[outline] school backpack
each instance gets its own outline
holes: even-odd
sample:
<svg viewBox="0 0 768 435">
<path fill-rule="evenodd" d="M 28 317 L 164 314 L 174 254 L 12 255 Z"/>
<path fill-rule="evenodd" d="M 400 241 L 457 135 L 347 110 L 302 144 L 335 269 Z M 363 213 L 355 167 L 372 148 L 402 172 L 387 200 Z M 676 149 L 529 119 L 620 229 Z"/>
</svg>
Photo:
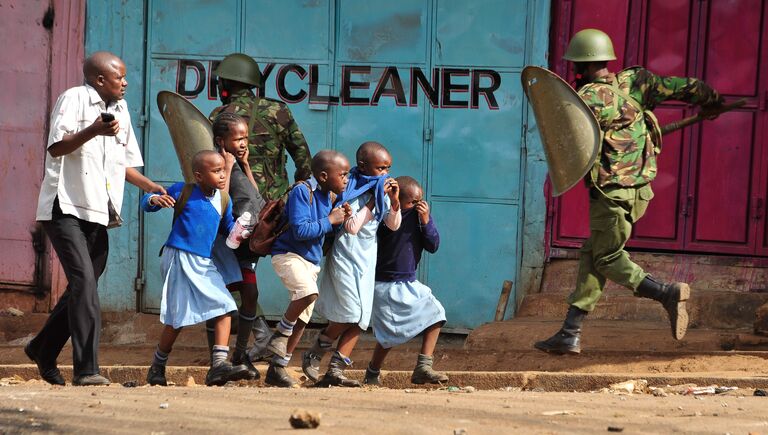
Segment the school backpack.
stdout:
<svg viewBox="0 0 768 435">
<path fill-rule="evenodd" d="M 251 233 L 249 240 L 249 247 L 251 251 L 260 256 L 265 256 L 270 255 L 274 241 L 283 233 L 288 230 L 290 225 L 286 213 L 285 207 L 287 200 L 288 193 L 284 196 L 278 199 L 268 201 L 259 213 L 258 220 Z M 313 191 L 308 182 L 303 180 L 294 183 L 288 191 L 289 192 L 294 188 L 300 184 L 304 184 L 309 191 L 309 204 L 312 205 L 313 195 Z M 331 204 L 335 203 L 336 195 L 331 191 Z M 326 252 L 324 244 L 324 253 Z"/>
</svg>

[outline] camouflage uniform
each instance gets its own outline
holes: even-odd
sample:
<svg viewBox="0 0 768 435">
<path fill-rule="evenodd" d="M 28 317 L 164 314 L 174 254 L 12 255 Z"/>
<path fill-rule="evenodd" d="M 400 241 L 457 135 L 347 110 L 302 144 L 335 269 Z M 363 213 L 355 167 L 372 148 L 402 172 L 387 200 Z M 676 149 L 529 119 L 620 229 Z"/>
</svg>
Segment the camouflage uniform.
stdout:
<svg viewBox="0 0 768 435">
<path fill-rule="evenodd" d="M 657 174 L 656 156 L 660 150 L 660 144 L 653 143 L 643 112 L 613 90 L 611 84 L 617 85 L 619 90 L 631 96 L 645 110 L 652 110 L 657 104 L 669 99 L 683 101 L 703 106 L 715 103 L 720 99 L 719 94 L 703 82 L 694 78 L 660 77 L 640 67 L 633 67 L 598 79 L 580 88 L 579 93 L 597 117 L 604 137 L 599 163 L 586 180 L 590 190 L 590 236 L 581 248 L 576 290 L 568 297 L 568 303 L 588 312 L 593 310 L 602 293 L 607 278 L 634 291 L 648 274 L 639 266 L 631 261 L 624 247 L 631 234 L 632 225 L 643 216 L 653 195 L 650 183 Z"/>
<path fill-rule="evenodd" d="M 311 174 L 310 166 L 311 154 L 305 139 L 286 104 L 280 101 L 267 98 L 257 98 L 252 91 L 245 89 L 232 94 L 227 105 L 218 107 L 211 112 L 209 117 L 212 121 L 222 112 L 232 112 L 245 118 L 252 127 L 249 133 L 249 162 L 251 170 L 260 192 L 265 200 L 277 199 L 286 193 L 291 185 L 287 175 L 285 150 L 290 154 L 296 166 L 295 181 L 308 179 Z M 256 110 L 267 123 L 271 125 L 280 140 L 275 140 L 272 134 L 257 120 L 250 120 L 255 105 Z"/>
</svg>

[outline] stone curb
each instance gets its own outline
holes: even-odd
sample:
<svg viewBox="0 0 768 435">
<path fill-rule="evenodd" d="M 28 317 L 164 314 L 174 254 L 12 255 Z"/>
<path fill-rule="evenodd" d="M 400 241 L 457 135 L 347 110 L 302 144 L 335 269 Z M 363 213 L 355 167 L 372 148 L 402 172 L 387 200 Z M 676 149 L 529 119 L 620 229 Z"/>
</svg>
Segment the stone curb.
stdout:
<svg viewBox="0 0 768 435">
<path fill-rule="evenodd" d="M 690 384 L 701 386 L 713 385 L 744 388 L 768 388 L 768 376 L 715 376 L 704 373 L 672 374 L 645 374 L 629 373 L 625 374 L 545 372 L 476 372 L 454 371 L 447 373 L 451 380 L 444 386 L 473 387 L 477 390 L 494 390 L 510 388 L 556 392 L 587 391 L 596 391 L 615 383 L 635 379 L 646 379 L 649 386 L 658 386 Z M 203 385 L 208 368 L 199 366 L 168 366 L 167 371 L 167 380 L 179 386 Z M 135 382 L 136 386 L 144 385 L 148 366 L 102 366 L 101 373 L 116 383 Z M 439 385 L 418 386 L 410 383 L 411 372 L 401 371 L 382 371 L 381 380 L 384 387 L 395 389 L 412 389 L 416 388 L 431 389 L 440 388 Z M 35 365 L 29 364 L 21 365 L 0 365 L 0 378 L 18 377 L 24 380 L 40 379 Z M 364 370 L 349 370 L 345 373 L 352 379 L 363 379 Z M 69 383 L 72 378 L 72 366 L 60 366 L 60 370 Z M 240 381 L 239 385 L 261 387 L 265 386 L 262 380 L 257 381 Z M 288 367 L 296 379 L 304 378 L 299 368 Z M 267 365 L 257 365 L 262 379 L 266 373 Z"/>
</svg>

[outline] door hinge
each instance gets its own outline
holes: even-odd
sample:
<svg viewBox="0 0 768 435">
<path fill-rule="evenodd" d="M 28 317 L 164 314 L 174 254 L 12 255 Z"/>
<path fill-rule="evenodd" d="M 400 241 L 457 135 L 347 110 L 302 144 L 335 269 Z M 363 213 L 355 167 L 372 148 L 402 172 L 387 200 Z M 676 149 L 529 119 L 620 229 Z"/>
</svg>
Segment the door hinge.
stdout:
<svg viewBox="0 0 768 435">
<path fill-rule="evenodd" d="M 138 128 L 142 128 L 147 124 L 148 120 L 148 118 L 145 112 L 142 112 L 138 118 L 137 126 Z"/>
<path fill-rule="evenodd" d="M 134 279 L 134 291 L 138 293 L 143 292 L 146 283 L 144 277 L 144 273 L 142 270 L 141 274 Z"/>
<path fill-rule="evenodd" d="M 424 141 L 428 142 L 432 141 L 432 129 L 430 128 L 425 128 L 424 131 Z"/>
</svg>

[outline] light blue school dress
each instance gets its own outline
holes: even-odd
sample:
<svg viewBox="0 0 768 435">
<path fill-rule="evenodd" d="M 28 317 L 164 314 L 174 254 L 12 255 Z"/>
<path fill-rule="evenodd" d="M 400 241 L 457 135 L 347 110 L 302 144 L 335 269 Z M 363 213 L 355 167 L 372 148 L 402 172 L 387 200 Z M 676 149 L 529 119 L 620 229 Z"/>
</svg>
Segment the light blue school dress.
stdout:
<svg viewBox="0 0 768 435">
<path fill-rule="evenodd" d="M 234 250 L 230 248 L 226 245 L 226 237 L 218 233 L 214 243 L 211 255 L 215 265 L 219 271 L 226 285 L 238 282 L 243 280 L 240 263 L 237 258 Z M 248 243 L 247 240 L 242 243 Z"/>
<path fill-rule="evenodd" d="M 408 342 L 429 327 L 437 323 L 446 322 L 445 310 L 441 304 L 434 296 L 430 288 L 417 280 L 391 282 L 375 281 L 373 310 L 371 323 L 377 341 L 383 348 L 390 348 Z"/>
<path fill-rule="evenodd" d="M 325 265 L 320 274 L 319 283 L 319 295 L 315 309 L 318 314 L 330 321 L 338 323 L 357 323 L 361 329 L 366 330 L 370 323 L 373 300 L 377 251 L 377 231 L 380 221 L 373 219 L 363 226 L 356 235 L 348 234 L 342 226 L 336 234 L 336 238 L 326 260 Z M 366 193 L 349 201 L 353 214 L 363 207 L 371 197 L 371 193 Z M 385 217 L 390 208 L 389 197 L 383 196 L 386 209 L 380 214 Z"/>
<path fill-rule="evenodd" d="M 162 293 L 160 320 L 163 324 L 178 328 L 195 324 L 229 313 L 237 309 L 234 299 L 226 288 L 225 282 L 212 259 L 193 254 L 186 251 L 167 246 L 163 250 L 161 267 L 165 278 Z"/>
</svg>

